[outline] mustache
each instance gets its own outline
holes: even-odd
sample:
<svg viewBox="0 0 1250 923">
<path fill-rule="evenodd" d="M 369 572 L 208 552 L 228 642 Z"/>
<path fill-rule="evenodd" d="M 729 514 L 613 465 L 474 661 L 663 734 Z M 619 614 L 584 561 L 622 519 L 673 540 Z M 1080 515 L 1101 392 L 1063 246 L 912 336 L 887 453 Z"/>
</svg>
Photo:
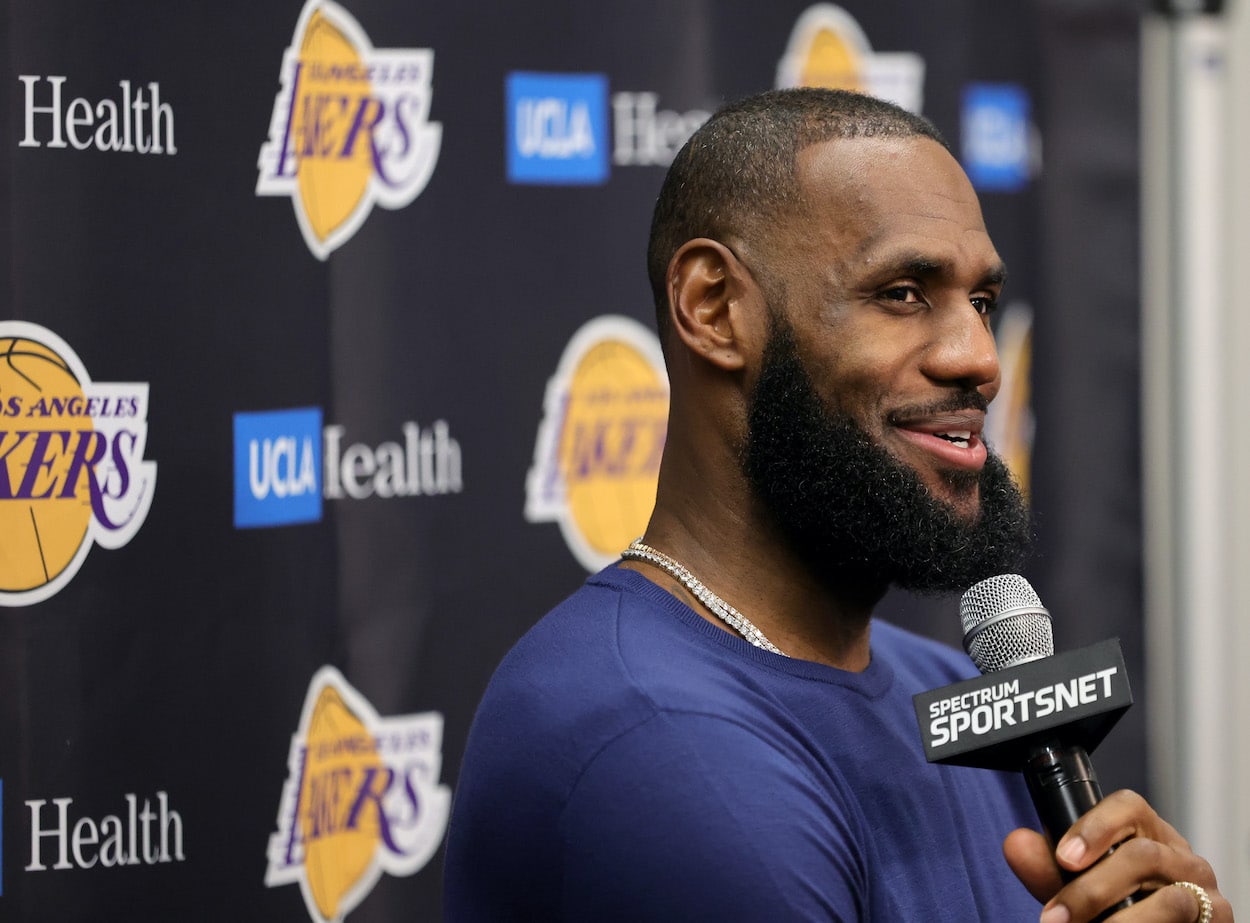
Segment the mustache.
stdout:
<svg viewBox="0 0 1250 923">
<path fill-rule="evenodd" d="M 946 397 L 924 404 L 911 405 L 893 410 L 887 416 L 888 421 L 893 424 L 904 420 L 972 410 L 984 413 L 988 410 L 989 402 L 978 390 L 967 390 L 953 393 Z"/>
</svg>

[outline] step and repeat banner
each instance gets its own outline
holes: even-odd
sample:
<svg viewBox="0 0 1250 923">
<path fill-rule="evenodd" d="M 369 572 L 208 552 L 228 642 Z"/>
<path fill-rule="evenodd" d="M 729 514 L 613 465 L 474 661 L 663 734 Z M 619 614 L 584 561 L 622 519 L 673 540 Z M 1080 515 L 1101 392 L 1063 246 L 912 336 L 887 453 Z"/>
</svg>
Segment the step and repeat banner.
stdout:
<svg viewBox="0 0 1250 923">
<path fill-rule="evenodd" d="M 0 19 L 5 90 L 0 99 L 0 920 L 438 920 L 442 847 L 468 724 L 493 667 L 526 628 L 643 530 L 666 432 L 667 390 L 643 263 L 650 211 L 666 166 L 685 139 L 721 102 L 774 86 L 850 85 L 894 100 L 939 124 L 982 194 L 988 224 L 1013 276 L 997 329 L 1006 380 L 990 433 L 1033 494 L 1043 544 L 1030 574 L 1058 617 L 1061 646 L 1121 633 L 1133 669 L 1140 629 L 1136 487 L 1135 18 L 1119 4 L 974 3 L 867 2 L 421 3 L 375 0 L 195 4 L 3 0 Z M 957 642 L 955 601 L 890 596 L 881 615 Z M 1141 745 L 1130 720 L 1120 745 L 1110 784 L 1140 784 Z M 1094 577 L 1111 603 L 1078 605 Z M 1090 76 L 1086 41 L 1111 69 Z"/>
</svg>

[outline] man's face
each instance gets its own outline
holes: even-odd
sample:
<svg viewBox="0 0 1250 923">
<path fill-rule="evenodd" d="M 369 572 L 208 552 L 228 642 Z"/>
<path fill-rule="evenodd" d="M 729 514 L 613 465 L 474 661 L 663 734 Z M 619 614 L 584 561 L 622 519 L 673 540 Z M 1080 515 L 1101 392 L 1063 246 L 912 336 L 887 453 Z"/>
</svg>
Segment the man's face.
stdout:
<svg viewBox="0 0 1250 923">
<path fill-rule="evenodd" d="M 814 387 L 795 346 L 792 331 L 776 317 L 766 352 L 764 366 L 749 399 L 747 440 L 741 455 L 744 473 L 790 545 L 817 575 L 832 585 L 878 591 L 890 582 L 921 592 L 957 592 L 986 577 L 1015 570 L 1029 542 L 1029 516 L 1019 492 L 1001 459 L 990 452 L 983 467 L 962 490 L 975 489 L 979 497 L 979 512 L 972 520 L 957 515 L 951 505 L 935 497 L 912 469 L 873 440 L 853 419 L 829 411 Z"/>
<path fill-rule="evenodd" d="M 798 166 L 806 211 L 782 225 L 760 254 L 769 270 L 765 286 L 774 322 L 764 368 L 754 387 L 745 464 L 758 489 L 778 489 L 778 522 L 810 514 L 812 522 L 801 528 L 855 533 L 844 554 L 866 554 L 884 531 L 931 534 L 922 540 L 913 533 L 904 557 L 940 553 L 931 535 L 950 532 L 950 555 L 992 516 L 1009 520 L 1005 533 L 981 539 L 1011 547 L 1001 556 L 1015 562 L 1027 532 L 1018 493 L 980 439 L 985 409 L 999 388 L 999 369 L 988 320 L 1005 273 L 986 231 L 974 191 L 951 155 L 930 139 L 854 140 L 816 144 L 801 153 Z M 829 536 L 807 535 L 802 542 L 827 545 Z M 794 483 L 803 484 L 809 501 L 791 495 Z M 944 576 L 933 589 L 959 589 Z M 992 511 L 985 508 L 987 489 L 994 492 Z M 951 562 L 937 561 L 938 571 L 949 570 Z M 917 584 L 892 572 L 887 578 Z M 878 556 L 898 557 L 879 547 Z M 744 248 L 748 263 L 757 255 Z"/>
<path fill-rule="evenodd" d="M 811 146 L 800 153 L 798 165 L 805 210 L 779 223 L 756 253 L 748 246 L 743 255 L 748 265 L 767 266 L 771 300 L 791 327 L 818 394 L 833 412 L 850 417 L 878 444 L 913 469 L 931 492 L 967 519 L 977 511 L 976 477 L 987 456 L 980 438 L 985 407 L 1000 388 L 999 368 L 988 317 L 1002 286 L 1005 270 L 988 236 L 974 191 L 952 156 L 929 138 L 836 140 Z"/>
</svg>

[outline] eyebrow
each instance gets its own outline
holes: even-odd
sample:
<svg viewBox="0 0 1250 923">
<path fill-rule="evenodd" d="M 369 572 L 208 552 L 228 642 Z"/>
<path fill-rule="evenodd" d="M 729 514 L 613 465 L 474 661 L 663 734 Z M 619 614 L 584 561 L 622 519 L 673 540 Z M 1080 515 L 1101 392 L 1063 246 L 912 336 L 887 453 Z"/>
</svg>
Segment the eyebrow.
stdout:
<svg viewBox="0 0 1250 923">
<path fill-rule="evenodd" d="M 903 273 L 920 277 L 936 275 L 951 270 L 951 265 L 948 261 L 938 260 L 923 256 L 902 256 L 896 264 Z M 980 280 L 980 284 L 1000 286 L 1005 284 L 1007 277 L 1007 269 L 1005 263 L 1000 261 L 987 269 Z"/>
</svg>

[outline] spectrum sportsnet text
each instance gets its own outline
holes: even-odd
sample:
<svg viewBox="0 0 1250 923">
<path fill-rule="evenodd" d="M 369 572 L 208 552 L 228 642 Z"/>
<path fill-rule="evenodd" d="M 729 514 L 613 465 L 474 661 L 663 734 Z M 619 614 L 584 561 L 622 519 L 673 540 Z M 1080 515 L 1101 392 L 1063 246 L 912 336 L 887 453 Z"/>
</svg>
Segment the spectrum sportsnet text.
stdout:
<svg viewBox="0 0 1250 923">
<path fill-rule="evenodd" d="M 1043 658 L 914 695 L 914 706 L 927 761 L 989 768 L 1018 768 L 1017 760 L 1030 744 L 1061 728 L 1091 751 L 1133 702 L 1128 676 L 1118 641 L 1112 639 L 1077 650 Z"/>
<path fill-rule="evenodd" d="M 974 690 L 930 703 L 930 733 L 934 746 L 941 746 L 959 739 L 962 734 L 985 735 L 993 731 L 1022 724 L 1083 705 L 1091 705 L 1113 696 L 1113 678 L 1121 671 L 1114 666 L 1035 689 L 1021 690 L 1019 678 L 987 688 Z"/>
</svg>

